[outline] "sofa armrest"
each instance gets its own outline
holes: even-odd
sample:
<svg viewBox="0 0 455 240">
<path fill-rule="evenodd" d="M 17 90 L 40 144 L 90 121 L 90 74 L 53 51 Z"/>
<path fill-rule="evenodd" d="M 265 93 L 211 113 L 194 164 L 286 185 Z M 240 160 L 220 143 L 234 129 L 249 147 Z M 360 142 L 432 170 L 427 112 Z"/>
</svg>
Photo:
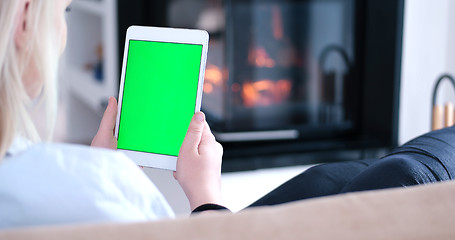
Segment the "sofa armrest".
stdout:
<svg viewBox="0 0 455 240">
<path fill-rule="evenodd" d="M 455 221 L 455 182 L 443 182 L 430 185 L 423 185 L 411 187 L 354 193 L 308 200 L 276 206 L 254 208 L 235 214 L 213 212 L 193 217 L 182 217 L 172 220 L 165 220 L 154 222 L 130 223 L 92 224 L 34 228 L 0 231 L 0 239 L 18 240 L 27 239 L 94 239 L 105 240 L 127 239 L 131 240 L 150 239 L 350 239 L 447 239 L 455 237 L 455 229 L 452 225 Z"/>
</svg>

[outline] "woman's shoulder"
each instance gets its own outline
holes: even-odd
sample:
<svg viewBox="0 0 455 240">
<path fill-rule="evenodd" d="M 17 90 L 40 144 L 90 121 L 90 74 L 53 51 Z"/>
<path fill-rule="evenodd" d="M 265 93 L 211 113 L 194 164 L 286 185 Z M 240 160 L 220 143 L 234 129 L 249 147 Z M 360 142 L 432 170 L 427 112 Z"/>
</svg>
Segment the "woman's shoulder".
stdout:
<svg viewBox="0 0 455 240">
<path fill-rule="evenodd" d="M 138 172 L 137 167 L 130 159 L 120 152 L 106 149 L 87 147 L 89 146 L 59 143 L 40 143 L 38 144 L 33 144 L 4 159 L 0 167 L 0 172 L 2 168 L 10 168 L 31 169 L 36 172 L 45 168 L 48 172 L 53 171 L 57 171 L 51 173 L 62 172 L 62 174 L 76 172 L 81 175 L 100 174 L 106 171 Z"/>
<path fill-rule="evenodd" d="M 0 165 L 0 182 L 9 184 L 0 184 L 0 196 L 8 196 L 0 200 L 0 212 L 4 215 L 0 217 L 0 227 L 10 225 L 33 225 L 37 224 L 115 220 L 123 221 L 152 219 L 165 216 L 172 216 L 172 211 L 161 194 L 139 167 L 123 154 L 116 151 L 77 145 L 65 144 L 33 144 L 25 149 L 5 159 Z M 8 215 L 15 217 L 9 219 L 3 218 Z M 4 221 L 11 221 L 6 225 Z M 19 215 L 17 211 L 25 214 Z"/>
<path fill-rule="evenodd" d="M 45 156 L 49 156 L 58 160 L 63 160 L 69 162 L 75 162 L 83 164 L 86 163 L 97 165 L 101 167 L 127 167 L 134 167 L 135 170 L 137 170 L 136 164 L 130 159 L 122 153 L 118 151 L 100 148 L 91 147 L 87 146 L 71 144 L 53 143 L 46 144 L 37 144 L 30 149 L 33 155 L 33 151 L 40 152 Z M 104 165 L 107 164 L 108 166 Z"/>
<path fill-rule="evenodd" d="M 110 187 L 121 187 L 125 185 L 138 184 L 145 187 L 154 187 L 153 184 L 138 166 L 130 159 L 122 153 L 117 151 L 80 145 L 57 143 L 41 143 L 37 144 L 33 144 L 19 152 L 4 159 L 0 166 L 0 182 L 2 178 L 9 178 L 9 182 L 18 178 L 23 179 L 17 181 L 31 180 L 42 183 L 58 185 L 58 182 L 62 184 L 72 184 L 71 182 L 83 183 L 89 186 L 102 187 L 101 190 Z"/>
<path fill-rule="evenodd" d="M 13 155 L 14 158 L 18 159 L 35 155 L 43 157 L 49 157 L 53 159 L 67 159 L 71 160 L 75 159 L 82 160 L 87 160 L 98 159 L 100 162 L 106 159 L 110 159 L 117 160 L 122 159 L 128 161 L 128 158 L 118 151 L 100 148 L 91 147 L 83 145 L 60 143 L 39 143 L 35 144 L 32 144 L 22 150 Z M 46 158 L 41 159 L 46 161 Z"/>
</svg>

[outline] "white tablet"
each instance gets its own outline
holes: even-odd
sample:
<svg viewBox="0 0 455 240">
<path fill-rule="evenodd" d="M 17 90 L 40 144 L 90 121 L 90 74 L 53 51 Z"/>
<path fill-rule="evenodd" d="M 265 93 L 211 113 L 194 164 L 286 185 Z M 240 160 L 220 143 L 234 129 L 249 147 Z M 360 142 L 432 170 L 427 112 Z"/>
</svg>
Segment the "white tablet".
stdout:
<svg viewBox="0 0 455 240">
<path fill-rule="evenodd" d="M 175 170 L 178 154 L 190 122 L 195 112 L 200 110 L 208 44 L 208 32 L 200 30 L 131 26 L 127 30 L 118 102 L 118 112 L 115 131 L 115 135 L 118 140 L 118 149 L 124 152 L 134 161 L 141 166 Z"/>
</svg>

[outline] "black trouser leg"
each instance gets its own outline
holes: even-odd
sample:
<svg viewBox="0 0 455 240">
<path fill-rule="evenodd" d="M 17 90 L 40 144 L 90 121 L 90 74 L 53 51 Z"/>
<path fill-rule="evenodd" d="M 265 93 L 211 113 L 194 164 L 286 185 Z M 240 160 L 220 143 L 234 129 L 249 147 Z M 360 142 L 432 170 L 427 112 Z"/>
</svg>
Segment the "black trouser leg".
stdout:
<svg viewBox="0 0 455 240">
<path fill-rule="evenodd" d="M 324 164 L 313 167 L 300 174 L 286 182 L 251 205 L 249 207 L 268 205 L 272 205 L 311 198 L 336 194 L 340 192 L 348 182 L 371 164 L 373 163 L 374 159 L 367 160 L 334 163 Z"/>
</svg>

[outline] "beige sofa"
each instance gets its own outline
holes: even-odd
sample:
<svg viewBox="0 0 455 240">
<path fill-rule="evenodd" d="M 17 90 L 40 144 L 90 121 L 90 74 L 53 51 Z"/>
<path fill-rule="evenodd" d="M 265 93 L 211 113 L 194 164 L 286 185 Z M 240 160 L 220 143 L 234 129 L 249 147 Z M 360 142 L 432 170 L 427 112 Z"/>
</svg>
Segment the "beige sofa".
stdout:
<svg viewBox="0 0 455 240">
<path fill-rule="evenodd" d="M 19 239 L 86 239 L 109 240 L 126 239 L 130 240 L 149 239 L 302 239 L 433 239 L 455 239 L 455 181 L 405 188 L 365 192 L 328 197 L 291 203 L 273 207 L 265 207 L 247 210 L 234 214 L 214 212 L 207 212 L 194 217 L 180 217 L 176 219 L 152 222 L 134 223 L 88 224 L 78 225 L 33 228 L 0 231 L 0 239 L 14 240 Z"/>
</svg>

